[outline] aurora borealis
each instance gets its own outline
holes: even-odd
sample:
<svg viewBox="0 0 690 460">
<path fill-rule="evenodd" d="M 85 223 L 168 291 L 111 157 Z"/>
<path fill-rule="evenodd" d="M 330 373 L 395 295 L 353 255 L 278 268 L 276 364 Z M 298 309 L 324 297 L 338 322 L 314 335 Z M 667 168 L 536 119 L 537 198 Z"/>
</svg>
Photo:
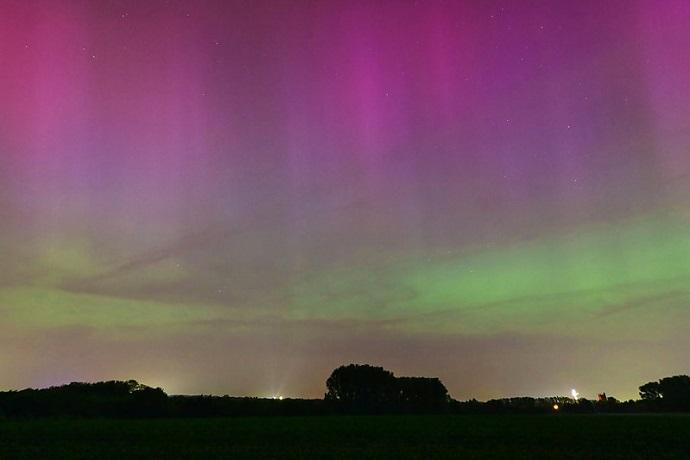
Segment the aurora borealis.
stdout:
<svg viewBox="0 0 690 460">
<path fill-rule="evenodd" d="M 77 380 L 132 378 L 176 392 L 322 397 L 325 379 L 336 366 L 356 361 L 381 365 L 401 375 L 438 375 L 457 399 L 563 394 L 575 386 L 586 398 L 603 391 L 621 398 L 634 397 L 641 382 L 690 371 L 690 59 L 690 3 L 683 1 L 613 1 L 609 2 L 417 1 L 1 1 L 0 10 L 0 389 L 51 385 Z"/>
</svg>

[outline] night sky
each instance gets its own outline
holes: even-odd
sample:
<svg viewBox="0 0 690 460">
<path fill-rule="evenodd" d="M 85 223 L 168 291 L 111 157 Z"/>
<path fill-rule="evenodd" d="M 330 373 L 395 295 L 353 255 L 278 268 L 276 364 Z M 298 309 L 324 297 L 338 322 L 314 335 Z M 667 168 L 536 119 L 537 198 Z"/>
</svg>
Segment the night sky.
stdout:
<svg viewBox="0 0 690 460">
<path fill-rule="evenodd" d="M 684 1 L 375 1 L 0 1 L 0 389 L 130 377 L 175 393 L 322 397 L 330 370 L 349 361 L 381 365 L 400 375 L 439 376 L 456 399 L 566 394 L 575 386 L 585 398 L 604 391 L 620 398 L 635 397 L 640 383 L 690 371 L 690 2 Z"/>
</svg>

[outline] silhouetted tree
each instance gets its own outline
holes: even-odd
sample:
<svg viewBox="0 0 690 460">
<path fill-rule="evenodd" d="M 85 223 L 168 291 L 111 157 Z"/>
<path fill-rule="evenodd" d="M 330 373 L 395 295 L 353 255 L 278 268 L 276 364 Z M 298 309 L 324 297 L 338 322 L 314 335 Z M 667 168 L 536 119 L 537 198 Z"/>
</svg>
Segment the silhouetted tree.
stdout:
<svg viewBox="0 0 690 460">
<path fill-rule="evenodd" d="M 348 411 L 377 413 L 384 412 L 443 412 L 450 411 L 450 398 L 447 389 L 438 378 L 414 377 L 395 377 L 393 373 L 382 368 L 368 365 L 361 365 L 351 364 L 346 366 L 342 366 L 334 370 L 326 382 L 327 390 L 325 397 L 326 401 L 333 407 Z"/>
<path fill-rule="evenodd" d="M 643 401 L 649 402 L 667 410 L 690 410 L 690 377 L 686 375 L 679 375 L 677 376 L 667 377 L 663 378 L 657 382 L 649 382 L 639 387 L 641 397 Z"/>
<path fill-rule="evenodd" d="M 655 401 L 661 398 L 660 387 L 659 382 L 649 382 L 639 387 L 639 393 L 642 400 L 647 401 Z"/>
<path fill-rule="evenodd" d="M 167 414 L 167 410 L 168 398 L 165 392 L 160 388 L 154 388 L 143 386 L 132 391 L 131 407 L 131 411 L 129 415 L 140 417 L 160 417 Z"/>
<path fill-rule="evenodd" d="M 365 365 L 350 364 L 346 366 L 342 366 L 334 370 L 326 382 L 327 390 L 325 400 L 336 402 L 345 408 L 358 411 L 381 410 L 391 406 L 397 399 L 396 379 L 392 373 L 380 367 Z"/>
<path fill-rule="evenodd" d="M 0 409 L 10 416 L 73 416 L 96 417 L 157 416 L 166 414 L 167 396 L 160 388 L 154 389 L 132 381 L 114 381 L 91 383 L 74 382 L 70 384 L 42 389 L 30 389 L 14 392 L 0 393 Z"/>
<path fill-rule="evenodd" d="M 448 403 L 450 399 L 447 389 L 438 378 L 414 377 L 399 377 L 395 379 L 399 393 L 398 398 L 400 403 L 403 408 L 416 411 L 436 411 L 445 407 Z"/>
</svg>

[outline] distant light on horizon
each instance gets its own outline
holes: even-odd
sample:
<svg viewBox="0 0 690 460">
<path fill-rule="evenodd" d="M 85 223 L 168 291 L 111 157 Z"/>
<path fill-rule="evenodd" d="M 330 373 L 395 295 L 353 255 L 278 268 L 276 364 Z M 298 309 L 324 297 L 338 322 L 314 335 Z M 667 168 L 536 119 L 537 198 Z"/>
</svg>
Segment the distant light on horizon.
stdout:
<svg viewBox="0 0 690 460">
<path fill-rule="evenodd" d="M 579 397 L 579 393 L 574 389 L 575 388 L 571 389 L 571 394 L 574 400 L 575 399 L 577 401 Z"/>
</svg>

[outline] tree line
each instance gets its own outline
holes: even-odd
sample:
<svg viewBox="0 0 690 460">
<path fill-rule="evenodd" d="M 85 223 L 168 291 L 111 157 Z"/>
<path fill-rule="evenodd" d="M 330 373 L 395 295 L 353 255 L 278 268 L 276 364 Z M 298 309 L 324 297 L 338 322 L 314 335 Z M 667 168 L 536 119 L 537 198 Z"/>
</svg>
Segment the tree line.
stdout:
<svg viewBox="0 0 690 460">
<path fill-rule="evenodd" d="M 261 416 L 278 415 L 293 416 L 349 414 L 472 414 L 527 413 L 614 413 L 690 411 L 690 377 L 682 375 L 665 378 L 639 386 L 640 400 L 620 401 L 602 394 L 595 400 L 560 397 L 537 398 L 525 397 L 494 399 L 482 402 L 476 400 L 458 401 L 452 398 L 440 379 L 427 377 L 398 377 L 384 368 L 362 364 L 351 364 L 335 369 L 326 381 L 326 392 L 323 399 L 279 399 L 201 395 L 191 396 L 169 396 L 163 389 L 146 386 L 133 380 L 90 383 L 75 383 L 47 388 L 0 392 L 0 417 L 99 417 L 120 418 Z"/>
</svg>

